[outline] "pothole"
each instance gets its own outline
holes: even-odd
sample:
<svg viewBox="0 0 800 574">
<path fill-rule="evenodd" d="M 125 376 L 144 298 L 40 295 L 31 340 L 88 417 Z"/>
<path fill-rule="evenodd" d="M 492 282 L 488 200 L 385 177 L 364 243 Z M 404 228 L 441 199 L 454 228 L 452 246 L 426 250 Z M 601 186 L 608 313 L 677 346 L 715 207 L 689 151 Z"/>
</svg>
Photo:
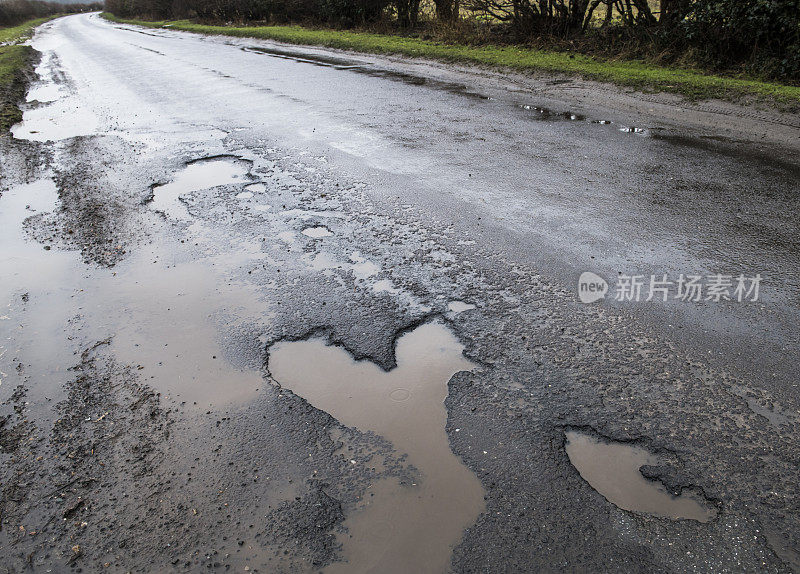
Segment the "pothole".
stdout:
<svg viewBox="0 0 800 574">
<path fill-rule="evenodd" d="M 0 322 L 7 318 L 4 314 L 17 291 L 35 286 L 39 289 L 57 288 L 61 286 L 63 277 L 75 274 L 73 267 L 75 256 L 67 251 L 51 250 L 51 239 L 43 244 L 38 241 L 31 241 L 30 231 L 35 231 L 36 225 L 42 222 L 41 218 L 54 211 L 58 203 L 58 191 L 52 179 L 47 178 L 7 189 L 0 198 L 0 266 L 0 299 L 6 306 L 1 313 Z M 0 358 L 1 356 L 9 339 L 2 338 L 0 342 Z M 26 233 L 26 221 L 31 224 Z M 48 314 L 57 314 L 48 308 Z M 33 236 L 40 236 L 34 232 Z"/>
<path fill-rule="evenodd" d="M 327 227 L 323 226 L 315 226 L 303 229 L 301 233 L 306 236 L 313 238 L 320 238 L 332 236 L 333 234 Z"/>
<path fill-rule="evenodd" d="M 415 485 L 401 485 L 393 478 L 374 483 L 362 505 L 345 520 L 348 534 L 341 536 L 346 563 L 333 564 L 327 572 L 434 572 L 447 570 L 452 548 L 461 538 L 463 529 L 472 524 L 484 507 L 483 490 L 476 476 L 451 452 L 445 429 L 447 413 L 443 404 L 447 394 L 447 383 L 454 373 L 475 367 L 462 355 L 463 347 L 446 327 L 439 323 L 428 323 L 402 336 L 396 343 L 397 367 L 387 373 L 370 361 L 355 361 L 344 348 L 328 345 L 322 338 L 274 344 L 269 351 L 269 368 L 271 376 L 282 385 L 346 425 L 378 434 L 391 441 L 398 452 L 408 454 L 408 463 L 419 469 L 420 479 Z"/>
<path fill-rule="evenodd" d="M 41 84 L 30 89 L 25 102 L 32 103 L 36 103 L 36 102 L 44 104 L 55 102 L 62 94 L 62 89 L 60 85 L 53 83 L 46 84 Z"/>
<path fill-rule="evenodd" d="M 475 305 L 461 301 L 455 300 L 448 303 L 448 310 L 453 313 L 458 314 L 467 311 L 475 309 Z"/>
<path fill-rule="evenodd" d="M 262 193 L 266 192 L 266 185 L 263 183 L 257 182 L 244 186 L 244 190 L 251 193 Z"/>
<path fill-rule="evenodd" d="M 534 117 L 539 119 L 552 120 L 586 121 L 586 117 L 582 114 L 575 113 L 570 111 L 557 112 L 545 107 L 542 107 L 529 104 L 519 104 L 518 107 L 523 110 L 535 112 Z"/>
<path fill-rule="evenodd" d="M 619 128 L 619 131 L 625 133 L 630 133 L 638 135 L 642 135 L 645 136 L 649 134 L 648 130 L 644 128 L 631 126 L 629 127 L 625 127 Z"/>
<path fill-rule="evenodd" d="M 249 162 L 233 156 L 223 156 L 193 161 L 175 175 L 172 181 L 167 184 L 152 186 L 153 198 L 150 205 L 152 209 L 163 212 L 168 218 L 185 221 L 192 219 L 186 207 L 180 200 L 181 196 L 192 192 L 219 186 L 239 183 L 247 176 L 250 166 Z"/>
<path fill-rule="evenodd" d="M 351 263 L 350 268 L 357 279 L 366 279 L 379 273 L 381 269 L 377 264 L 364 258 L 359 252 L 355 252 L 349 256 Z"/>
<path fill-rule="evenodd" d="M 382 279 L 375 282 L 372 287 L 373 292 L 378 293 L 386 293 L 390 295 L 398 295 L 402 291 L 395 287 L 391 280 L 387 279 Z"/>
<path fill-rule="evenodd" d="M 641 447 L 623 443 L 604 441 L 592 435 L 572 430 L 565 433 L 567 440 L 565 448 L 571 462 L 584 480 L 611 503 L 625 510 L 644 513 L 662 517 L 690 519 L 705 523 L 713 519 L 717 513 L 699 494 L 683 492 L 675 497 L 659 482 L 648 480 L 641 474 L 640 467 L 661 463 L 657 456 Z"/>
<path fill-rule="evenodd" d="M 43 57 L 36 69 L 39 78 L 29 90 L 26 98 L 27 104 L 23 106 L 23 118 L 21 122 L 13 126 L 10 131 L 15 139 L 43 142 L 58 141 L 70 138 L 95 134 L 98 128 L 98 118 L 75 93 L 67 90 L 65 85 L 57 79 L 57 62 L 53 55 Z"/>
</svg>

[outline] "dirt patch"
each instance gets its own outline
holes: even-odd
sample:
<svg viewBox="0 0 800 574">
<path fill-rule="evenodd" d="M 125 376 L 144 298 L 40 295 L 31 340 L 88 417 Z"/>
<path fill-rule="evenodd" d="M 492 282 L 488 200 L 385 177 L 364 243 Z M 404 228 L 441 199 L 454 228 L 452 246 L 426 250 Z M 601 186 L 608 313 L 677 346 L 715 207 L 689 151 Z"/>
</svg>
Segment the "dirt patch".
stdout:
<svg viewBox="0 0 800 574">
<path fill-rule="evenodd" d="M 75 377 L 65 384 L 66 398 L 54 406 L 55 421 L 50 428 L 32 423 L 27 417 L 24 388 L 20 387 L 1 407 L 12 412 L 3 417 L 2 434 L 3 455 L 2 476 L 2 529 L 0 539 L 9 563 L 63 567 L 78 563 L 99 567 L 116 559 L 106 551 L 112 538 L 122 547 L 126 544 L 135 545 L 139 535 L 147 531 L 148 523 L 140 508 L 155 493 L 153 471 L 163 455 L 159 445 L 169 437 L 170 419 L 156 394 L 138 381 L 135 369 L 118 363 L 102 353 L 110 341 L 100 341 L 86 348 L 71 370 Z M 114 513 L 106 510 L 113 505 Z"/>
<path fill-rule="evenodd" d="M 26 228 L 31 237 L 46 246 L 56 246 L 80 251 L 85 262 L 112 268 L 129 253 L 132 245 L 146 238 L 146 227 L 141 221 L 148 216 L 141 197 L 126 185 L 130 174 L 126 172 L 125 164 L 115 164 L 121 171 L 107 169 L 108 164 L 98 165 L 94 159 L 111 148 L 113 157 L 118 158 L 126 157 L 126 143 L 114 138 L 105 138 L 102 144 L 94 137 L 77 137 L 68 141 L 63 152 L 75 160 L 54 170 L 54 180 L 58 189 L 59 207 L 55 212 L 37 216 L 26 222 Z M 143 188 L 141 192 L 143 197 L 149 191 Z"/>
</svg>

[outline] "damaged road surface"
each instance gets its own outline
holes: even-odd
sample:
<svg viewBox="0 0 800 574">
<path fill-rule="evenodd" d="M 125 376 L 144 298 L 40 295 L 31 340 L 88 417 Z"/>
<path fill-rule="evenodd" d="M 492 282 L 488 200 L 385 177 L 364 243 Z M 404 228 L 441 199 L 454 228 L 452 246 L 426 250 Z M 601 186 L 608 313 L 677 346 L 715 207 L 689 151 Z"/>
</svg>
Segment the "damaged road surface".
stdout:
<svg viewBox="0 0 800 574">
<path fill-rule="evenodd" d="M 47 22 L 31 41 L 40 58 L 21 121 L 0 142 L 0 572 L 191 571 L 307 572 L 798 571 L 800 567 L 800 389 L 797 377 L 800 340 L 799 122 L 796 115 L 622 92 L 581 81 L 504 75 L 495 72 L 111 24 L 92 13 Z M 702 277 L 703 292 L 686 292 L 690 277 Z"/>
</svg>

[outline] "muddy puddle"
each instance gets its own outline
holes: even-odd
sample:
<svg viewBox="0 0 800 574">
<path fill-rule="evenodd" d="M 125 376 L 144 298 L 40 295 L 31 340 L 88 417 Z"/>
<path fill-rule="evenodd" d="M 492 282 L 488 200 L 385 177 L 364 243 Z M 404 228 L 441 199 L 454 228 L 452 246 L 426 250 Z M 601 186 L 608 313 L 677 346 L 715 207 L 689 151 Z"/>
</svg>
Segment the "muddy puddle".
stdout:
<svg viewBox="0 0 800 574">
<path fill-rule="evenodd" d="M 463 347 L 446 327 L 438 323 L 428 323 L 402 336 L 396 343 L 397 367 L 387 373 L 370 361 L 355 361 L 344 348 L 328 345 L 322 338 L 274 344 L 269 351 L 270 375 L 283 387 L 304 398 L 316 407 L 329 413 L 345 425 L 381 435 L 392 442 L 397 451 L 408 455 L 408 463 L 418 469 L 419 477 L 413 484 L 400 484 L 394 479 L 373 484 L 361 504 L 344 522 L 348 532 L 340 537 L 346 563 L 337 563 L 328 568 L 328 572 L 447 572 L 453 546 L 460 541 L 464 529 L 472 524 L 484 507 L 482 486 L 474 474 L 451 452 L 445 430 L 447 415 L 444 405 L 448 381 L 454 373 L 475 367 L 462 356 Z"/>
<path fill-rule="evenodd" d="M 671 495 L 662 484 L 646 479 L 639 470 L 644 465 L 657 465 L 661 462 L 658 457 L 643 448 L 629 444 L 604 441 L 594 436 L 576 431 L 567 431 L 566 451 L 571 462 L 585 480 L 611 503 L 622 509 L 675 519 L 680 518 L 708 522 L 716 516 L 716 510 L 708 505 L 699 495 L 682 493 L 679 497 Z"/>
<path fill-rule="evenodd" d="M 390 295 L 397 295 L 401 293 L 401 290 L 394 286 L 391 280 L 387 279 L 382 279 L 377 281 L 373 284 L 372 289 L 375 293 L 386 293 Z"/>
<path fill-rule="evenodd" d="M 22 288 L 34 279 L 49 281 L 58 277 L 58 273 L 53 267 L 56 260 L 73 259 L 56 251 L 46 252 L 41 244 L 28 238 L 24 230 L 25 219 L 42 216 L 54 210 L 57 202 L 57 188 L 51 179 L 42 179 L 29 184 L 13 188 L 0 196 L 0 244 L 3 248 L 0 252 L 0 269 L 3 279 L 0 283 L 0 295 L 4 300 L 10 298 L 15 289 Z"/>
<path fill-rule="evenodd" d="M 523 110 L 532 112 L 534 113 L 530 116 L 536 119 L 548 120 L 553 121 L 557 120 L 580 121 L 585 121 L 587 116 L 569 111 L 556 111 L 549 108 L 539 106 L 530 104 L 519 104 L 518 107 Z"/>
<path fill-rule="evenodd" d="M 200 405 L 220 405 L 246 402 L 253 399 L 263 385 L 262 373 L 256 368 L 249 368 L 232 360 L 224 343 L 219 337 L 219 320 L 235 325 L 240 317 L 264 316 L 268 307 L 253 287 L 230 279 L 230 269 L 237 264 L 239 255 L 230 253 L 225 257 L 191 259 L 166 237 L 160 237 L 161 243 L 167 247 L 143 250 L 116 268 L 116 275 L 102 274 L 91 287 L 97 305 L 105 311 L 93 321 L 103 326 L 108 333 L 115 333 L 109 348 L 119 360 L 137 366 L 137 372 L 147 384 L 175 400 Z"/>
<path fill-rule="evenodd" d="M 366 279 L 378 274 L 381 270 L 377 264 L 365 258 L 358 252 L 354 252 L 349 258 L 351 263 L 350 268 L 357 279 Z"/>
<path fill-rule="evenodd" d="M 567 110 L 568 111 L 560 111 L 532 104 L 517 104 L 518 108 L 526 112 L 531 112 L 527 115 L 530 119 L 550 122 L 563 121 L 582 123 L 586 123 L 597 126 L 610 126 L 615 122 L 605 119 L 589 119 L 586 115 Z M 620 126 L 616 131 L 626 134 L 632 134 L 645 137 L 649 137 L 653 136 L 651 129 L 634 126 Z"/>
<path fill-rule="evenodd" d="M 624 126 L 619 128 L 619 132 L 645 136 L 651 135 L 650 134 L 649 130 L 645 128 L 633 126 Z"/>
<path fill-rule="evenodd" d="M 258 182 L 247 185 L 244 187 L 245 191 L 252 193 L 250 194 L 262 193 L 266 192 L 266 184 Z"/>
<path fill-rule="evenodd" d="M 74 311 L 69 304 L 75 295 L 72 278 L 79 276 L 79 260 L 75 253 L 43 248 L 42 244 L 30 238 L 25 230 L 26 220 L 41 217 L 55 209 L 57 198 L 56 186 L 51 179 L 42 179 L 4 191 L 0 199 L 0 392 L 4 397 L 27 376 L 35 380 L 57 380 L 67 376 L 67 370 L 73 360 L 72 352 L 63 345 L 62 325 L 68 322 Z M 56 386 L 44 385 L 28 395 L 36 406 L 51 399 L 59 398 L 60 389 Z M 32 313 L 31 308 L 38 309 L 38 313 Z"/>
<path fill-rule="evenodd" d="M 95 132 L 98 122 L 97 118 L 79 102 L 69 98 L 65 98 L 43 105 L 24 109 L 23 121 L 12 127 L 11 132 L 16 139 L 42 142 L 63 140 L 79 136 L 89 135 Z M 52 89 L 47 91 L 52 93 Z"/>
<path fill-rule="evenodd" d="M 32 404 L 46 405 L 60 397 L 61 385 L 81 348 L 100 340 L 109 340 L 108 351 L 123 364 L 130 365 L 144 383 L 176 400 L 198 405 L 242 403 L 254 398 L 264 383 L 260 366 L 260 354 L 247 365 L 244 358 L 233 358 L 219 336 L 218 322 L 235 325 L 241 317 L 268 317 L 268 304 L 251 284 L 232 280 L 231 275 L 261 252 L 240 247 L 236 252 L 198 258 L 197 252 L 167 232 L 157 235 L 149 246 L 136 251 L 110 269 L 85 266 L 79 251 L 34 241 L 29 232 L 48 230 L 47 223 L 58 206 L 58 191 L 52 179 L 44 179 L 11 188 L 0 196 L 0 386 L 4 393 L 27 380 Z M 226 175 L 239 176 L 241 172 L 228 165 Z M 190 171 L 191 178 L 199 177 L 194 169 Z"/>
<path fill-rule="evenodd" d="M 250 166 L 248 162 L 232 156 L 219 157 L 198 160 L 190 163 L 182 170 L 175 175 L 171 182 L 165 184 L 153 186 L 152 190 L 153 194 L 151 208 L 164 214 L 171 219 L 186 221 L 193 220 L 184 203 L 180 201 L 181 196 L 198 190 L 245 182 Z M 245 198 L 253 197 L 252 191 L 242 192 L 248 194 Z"/>
</svg>

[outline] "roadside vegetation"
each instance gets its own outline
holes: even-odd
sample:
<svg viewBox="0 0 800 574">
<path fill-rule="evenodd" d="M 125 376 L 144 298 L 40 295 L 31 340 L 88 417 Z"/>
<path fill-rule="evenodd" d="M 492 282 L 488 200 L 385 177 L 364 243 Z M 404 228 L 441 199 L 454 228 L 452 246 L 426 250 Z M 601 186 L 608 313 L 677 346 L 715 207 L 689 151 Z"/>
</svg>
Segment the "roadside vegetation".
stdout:
<svg viewBox="0 0 800 574">
<path fill-rule="evenodd" d="M 21 112 L 17 106 L 18 102 L 23 99 L 25 92 L 24 71 L 32 62 L 34 56 L 32 48 L 17 43 L 30 35 L 35 27 L 50 18 L 38 18 L 13 27 L 0 28 L 0 134 L 4 133 L 15 123 L 21 120 Z"/>
<path fill-rule="evenodd" d="M 642 89 L 668 90 L 695 98 L 718 97 L 730 99 L 751 95 L 795 103 L 800 99 L 800 0 L 106 0 L 106 10 L 117 19 L 147 21 L 151 24 L 202 33 L 267 38 L 292 43 L 322 45 L 367 52 L 391 53 L 578 75 Z"/>
</svg>

